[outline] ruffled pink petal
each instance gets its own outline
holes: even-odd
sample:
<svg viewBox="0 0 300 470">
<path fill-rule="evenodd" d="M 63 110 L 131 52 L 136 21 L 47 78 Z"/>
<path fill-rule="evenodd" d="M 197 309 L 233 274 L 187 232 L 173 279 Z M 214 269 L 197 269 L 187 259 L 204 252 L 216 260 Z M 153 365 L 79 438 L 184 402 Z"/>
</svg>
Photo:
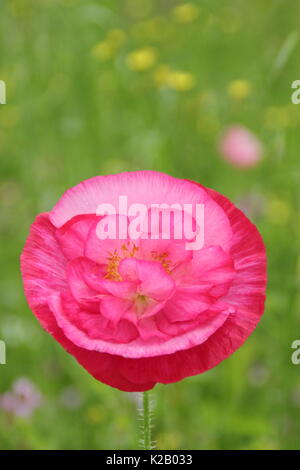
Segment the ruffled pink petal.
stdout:
<svg viewBox="0 0 300 470">
<path fill-rule="evenodd" d="M 86 269 L 85 260 L 84 258 L 78 258 L 68 264 L 67 269 L 67 273 L 69 288 L 74 298 L 81 306 L 83 308 L 97 312 L 99 311 L 100 293 L 93 289 L 86 283 L 82 272 Z"/>
<path fill-rule="evenodd" d="M 102 291 L 103 292 L 108 293 L 112 295 L 113 296 L 123 299 L 132 299 L 133 295 L 136 293 L 137 287 L 138 282 L 126 281 L 116 281 L 105 279 L 104 279 L 99 280 Z"/>
<path fill-rule="evenodd" d="M 183 287 L 177 289 L 175 294 L 173 296 L 165 305 L 163 310 L 165 315 L 169 322 L 177 322 L 194 320 L 196 318 L 204 311 L 208 309 L 213 302 L 213 299 L 207 295 L 202 294 L 202 295 L 195 291 L 192 293 L 190 289 L 186 289 Z"/>
<path fill-rule="evenodd" d="M 147 358 L 141 358 L 131 362 L 127 362 L 127 358 L 123 358 L 120 364 L 120 373 L 133 383 L 141 384 L 147 379 L 166 384 L 181 380 L 186 377 L 202 373 L 215 366 L 220 362 L 230 356 L 247 338 L 249 329 L 254 329 L 253 317 L 248 319 L 248 323 L 233 321 L 233 315 L 230 315 L 225 323 L 212 335 L 206 341 L 199 345 L 185 350 L 179 351 L 173 354 Z"/>
<path fill-rule="evenodd" d="M 164 341 L 170 339 L 171 336 L 165 333 L 158 328 L 156 321 L 156 317 L 147 317 L 143 316 L 139 322 L 138 326 L 139 334 L 143 341 L 147 342 L 148 340 L 152 341 L 150 340 L 156 339 Z"/>
<path fill-rule="evenodd" d="M 119 271 L 123 279 L 140 282 L 139 291 L 140 293 L 149 297 L 157 301 L 166 301 L 174 292 L 175 288 L 175 284 L 172 278 L 167 274 L 165 270 L 159 262 L 153 262 L 134 259 L 136 258 L 124 258 L 119 265 Z"/>
<path fill-rule="evenodd" d="M 120 343 L 124 345 L 134 339 L 138 336 L 137 330 L 135 326 L 126 320 L 119 321 L 118 328 L 115 328 L 112 321 L 101 314 L 96 315 L 92 313 L 83 310 L 67 295 L 53 295 L 49 300 L 49 305 L 54 315 L 59 326 L 67 337 L 77 345 L 81 344 L 87 349 L 93 349 L 92 345 L 98 342 L 109 342 L 111 345 Z"/>
<path fill-rule="evenodd" d="M 129 238 L 123 239 L 118 238 L 119 234 L 118 229 L 115 234 L 112 228 L 115 224 L 117 228 L 119 223 L 125 223 L 126 225 L 127 217 L 110 215 L 102 218 L 100 222 L 98 221 L 91 226 L 88 234 L 84 251 L 84 255 L 95 262 L 106 264 L 108 263 L 112 255 L 116 254 L 120 257 L 128 256 L 128 251 L 132 250 L 133 244 L 138 247 L 138 240 L 130 242 Z M 99 224 L 107 224 L 110 235 L 110 238 L 101 239 L 99 233 Z M 120 222 L 117 221 L 120 217 Z"/>
<path fill-rule="evenodd" d="M 82 321 L 81 310 L 75 302 L 63 300 L 58 296 L 53 295 L 49 300 L 49 304 L 52 311 L 59 326 L 69 340 L 73 342 L 77 347 L 100 352 L 105 352 L 131 358 L 148 357 L 173 353 L 179 350 L 185 349 L 201 343 L 207 340 L 225 321 L 230 312 L 227 310 L 221 311 L 212 318 L 202 322 L 193 330 L 183 334 L 177 337 L 173 337 L 167 341 L 161 342 L 154 338 L 151 342 L 145 343 L 139 336 L 128 344 L 111 340 L 104 333 L 101 325 L 99 332 L 99 338 L 89 337 Z M 92 321 L 93 314 L 89 314 L 88 318 Z M 117 335 L 119 329 L 115 329 Z"/>
<path fill-rule="evenodd" d="M 180 321 L 176 322 L 170 322 L 164 312 L 163 309 L 155 318 L 155 320 L 158 330 L 167 335 L 171 338 L 178 336 L 193 330 L 198 326 L 199 322 L 197 317 L 193 320 Z"/>
<path fill-rule="evenodd" d="M 50 213 L 51 222 L 56 226 L 60 227 L 73 217 L 82 214 L 96 214 L 100 203 L 111 203 L 116 209 L 117 213 L 125 213 L 119 210 L 119 195 L 126 196 L 128 207 L 137 203 L 148 205 L 156 204 L 193 204 L 205 204 L 205 246 L 216 244 L 222 246 L 225 250 L 229 249 L 232 233 L 230 225 L 224 212 L 220 206 L 214 202 L 205 188 L 192 182 L 175 178 L 165 174 L 153 171 L 137 171 L 112 175 L 98 176 L 82 182 L 69 190 L 64 194 Z"/>
<path fill-rule="evenodd" d="M 48 297 L 55 292 L 62 292 L 68 289 L 66 277 L 66 266 L 67 262 L 60 249 L 58 242 L 55 237 L 55 229 L 49 220 L 47 212 L 38 216 L 30 228 L 30 233 L 21 256 L 21 269 L 25 293 L 30 307 L 34 310 L 36 306 L 43 305 L 47 305 Z"/>
<path fill-rule="evenodd" d="M 194 253 L 192 261 L 181 265 L 172 272 L 173 277 L 179 285 L 185 285 L 189 286 L 194 285 L 202 285 L 211 288 L 215 286 L 226 284 L 227 285 L 232 281 L 235 275 L 235 270 L 232 256 L 224 251 L 220 246 L 213 246 L 207 247 Z"/>
<path fill-rule="evenodd" d="M 78 258 L 69 263 L 67 270 L 68 274 L 69 287 L 75 299 L 79 302 L 86 300 L 94 301 L 102 299 L 101 295 L 110 294 L 122 298 L 129 298 L 133 296 L 136 291 L 136 283 L 132 282 L 115 281 L 109 280 L 105 278 L 106 272 L 106 266 L 97 264 L 90 260 L 82 257 L 83 258 Z"/>
<path fill-rule="evenodd" d="M 74 276 L 74 283 L 82 283 L 84 288 L 90 291 L 93 294 L 91 295 L 107 293 L 107 290 L 102 286 L 102 282 L 105 280 L 104 277 L 106 274 L 106 266 L 104 265 L 98 264 L 88 259 L 89 258 L 80 257 L 70 262 L 68 269 L 70 273 Z"/>
<path fill-rule="evenodd" d="M 111 323 L 114 328 L 117 326 L 121 319 L 125 314 L 132 306 L 132 301 L 116 297 L 112 295 L 104 295 L 101 301 L 100 308 L 101 314 Z"/>
<path fill-rule="evenodd" d="M 235 313 L 235 308 L 221 301 L 216 301 L 205 309 L 196 315 L 188 314 L 185 319 L 178 321 L 170 321 L 166 314 L 165 309 L 157 315 L 156 322 L 158 329 L 172 337 L 180 336 L 186 333 L 190 332 L 192 339 L 192 332 L 198 328 L 202 324 L 209 325 L 209 321 L 212 323 L 213 329 L 216 325 L 223 324 L 228 315 Z M 217 331 L 214 328 L 213 332 Z"/>
<path fill-rule="evenodd" d="M 151 299 L 149 299 L 147 304 L 145 308 L 142 310 L 141 314 L 143 318 L 145 318 L 150 317 L 155 315 L 163 309 L 167 301 L 168 300 L 166 300 L 159 302 L 155 300 Z"/>
<path fill-rule="evenodd" d="M 145 382 L 139 381 L 139 383 L 129 381 L 121 371 L 124 365 L 123 358 L 119 356 L 101 353 L 78 348 L 68 341 L 70 352 L 87 371 L 99 381 L 123 391 L 130 392 L 143 392 L 151 389 L 155 386 L 155 382 Z M 134 367 L 135 359 L 128 359 L 125 367 Z"/>
<path fill-rule="evenodd" d="M 227 295 L 222 299 L 239 309 L 252 312 L 257 315 L 257 323 L 264 310 L 264 305 L 267 275 L 266 270 L 266 250 L 262 238 L 254 224 L 251 223 L 248 218 L 226 198 L 213 190 L 208 189 L 209 193 L 228 215 L 234 234 L 234 239 L 230 253 L 234 262 L 236 274 Z"/>
<path fill-rule="evenodd" d="M 96 214 L 100 204 L 109 203 L 115 207 L 117 213 L 124 214 L 124 210 L 119 210 L 119 195 L 127 196 L 128 207 L 137 203 L 148 205 L 165 203 L 170 204 L 178 203 L 182 204 L 187 203 L 205 202 L 208 198 L 205 190 L 195 186 L 190 182 L 175 178 L 163 173 L 152 171 L 137 171 L 135 172 L 126 172 L 113 175 L 97 176 L 82 182 L 66 191 L 52 210 L 50 216 L 51 221 L 56 227 L 60 227 L 73 217 L 79 214 Z"/>
<path fill-rule="evenodd" d="M 79 215 L 75 216 L 67 222 L 60 228 L 56 232 L 56 237 L 63 253 L 67 259 L 71 260 L 84 255 L 84 250 L 87 237 L 89 231 L 92 225 L 95 225 L 100 218 L 93 214 L 86 214 L 84 215 Z"/>
</svg>

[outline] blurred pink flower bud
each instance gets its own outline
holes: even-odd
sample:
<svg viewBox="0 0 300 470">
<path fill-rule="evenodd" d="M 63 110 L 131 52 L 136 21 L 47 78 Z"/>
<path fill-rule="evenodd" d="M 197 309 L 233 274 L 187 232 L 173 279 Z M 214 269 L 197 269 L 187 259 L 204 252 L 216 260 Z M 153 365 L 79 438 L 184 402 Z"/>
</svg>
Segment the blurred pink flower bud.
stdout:
<svg viewBox="0 0 300 470">
<path fill-rule="evenodd" d="M 220 139 L 218 146 L 219 152 L 226 161 L 235 166 L 242 168 L 249 168 L 258 164 L 262 157 L 263 147 L 261 143 L 254 134 L 244 127 L 239 125 L 235 125 L 226 129 Z"/>
<path fill-rule="evenodd" d="M 40 393 L 32 382 L 25 378 L 20 378 L 13 383 L 12 390 L 7 392 L 0 396 L 0 406 L 3 410 L 16 416 L 20 416 L 24 418 L 29 418 L 33 412 L 36 408 L 40 407 L 42 399 Z"/>
</svg>

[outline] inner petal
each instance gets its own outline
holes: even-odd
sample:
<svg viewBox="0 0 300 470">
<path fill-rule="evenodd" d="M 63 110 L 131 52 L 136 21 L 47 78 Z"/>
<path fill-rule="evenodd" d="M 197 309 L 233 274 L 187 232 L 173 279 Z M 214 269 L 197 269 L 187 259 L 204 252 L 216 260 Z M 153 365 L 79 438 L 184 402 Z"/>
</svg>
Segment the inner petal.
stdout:
<svg viewBox="0 0 300 470">
<path fill-rule="evenodd" d="M 150 261 L 140 260 L 133 258 L 125 258 L 120 262 L 119 271 L 123 279 L 139 282 L 139 286 L 138 290 L 140 294 L 147 296 L 159 302 L 165 301 L 172 296 L 175 290 L 175 284 L 172 278 L 167 273 L 160 262 L 156 261 Z"/>
</svg>

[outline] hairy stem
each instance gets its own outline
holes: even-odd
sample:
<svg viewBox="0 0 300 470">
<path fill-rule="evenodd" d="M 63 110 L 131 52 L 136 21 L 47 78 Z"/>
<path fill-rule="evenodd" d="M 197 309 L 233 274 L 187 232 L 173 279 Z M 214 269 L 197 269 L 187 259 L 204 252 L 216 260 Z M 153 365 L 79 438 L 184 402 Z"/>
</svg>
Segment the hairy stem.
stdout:
<svg viewBox="0 0 300 470">
<path fill-rule="evenodd" d="M 151 448 L 151 411 L 150 396 L 149 392 L 145 391 L 147 392 L 143 392 L 142 397 L 142 446 L 144 450 L 150 450 Z"/>
</svg>

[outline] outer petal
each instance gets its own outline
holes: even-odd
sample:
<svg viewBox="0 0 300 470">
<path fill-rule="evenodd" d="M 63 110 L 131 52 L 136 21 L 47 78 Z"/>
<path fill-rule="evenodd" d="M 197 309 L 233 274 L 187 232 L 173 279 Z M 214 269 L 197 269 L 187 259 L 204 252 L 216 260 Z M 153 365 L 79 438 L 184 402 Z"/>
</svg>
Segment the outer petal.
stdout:
<svg viewBox="0 0 300 470">
<path fill-rule="evenodd" d="M 50 213 L 50 220 L 56 227 L 60 227 L 75 216 L 79 214 L 96 214 L 99 205 L 108 203 L 113 205 L 117 213 L 124 214 L 124 207 L 119 208 L 119 195 L 126 196 L 128 208 L 131 204 L 142 203 L 149 207 L 153 204 L 182 204 L 192 204 L 192 208 L 197 204 L 205 204 L 205 242 L 206 246 L 217 244 L 221 246 L 227 251 L 230 247 L 230 243 L 232 234 L 230 225 L 224 212 L 220 206 L 216 204 L 205 188 L 199 185 L 161 173 L 153 171 L 137 171 L 112 175 L 98 176 L 85 181 L 66 191 Z"/>
<path fill-rule="evenodd" d="M 48 213 L 38 215 L 31 227 L 30 233 L 21 256 L 21 269 L 23 280 L 25 293 L 30 307 L 34 310 L 36 306 L 47 305 L 48 297 L 55 292 L 62 292 L 68 289 L 65 270 L 67 262 L 65 257 L 62 253 L 55 235 L 56 230 L 49 220 Z"/>
<path fill-rule="evenodd" d="M 193 255 L 191 262 L 180 265 L 172 273 L 174 278 L 179 285 L 184 285 L 188 286 L 195 285 L 203 285 L 211 288 L 225 283 L 228 284 L 232 281 L 235 275 L 234 263 L 231 255 L 223 250 L 220 246 L 209 246 L 197 251 Z"/>
<path fill-rule="evenodd" d="M 60 228 L 56 232 L 56 237 L 58 240 L 62 251 L 66 257 L 66 258 L 71 260 L 84 255 L 84 250 L 87 237 L 89 231 L 92 225 L 96 225 L 100 218 L 93 214 L 88 214 L 84 215 L 75 216 Z"/>
<path fill-rule="evenodd" d="M 239 318 L 233 313 L 221 327 L 204 342 L 197 346 L 168 355 L 160 356 L 149 358 L 143 358 L 128 362 L 127 358 L 123 358 L 120 371 L 127 379 L 138 385 L 143 383 L 147 380 L 153 380 L 156 382 L 167 384 L 181 380 L 186 377 L 202 373 L 216 366 L 223 360 L 230 356 L 233 352 L 241 346 L 255 326 L 257 319 L 253 316 Z"/>
<path fill-rule="evenodd" d="M 168 301 L 164 307 L 164 313 L 167 318 L 170 322 L 174 322 L 189 321 L 194 319 L 198 317 L 203 311 L 207 310 L 212 303 L 212 299 L 207 295 L 202 295 L 196 292 L 191 292 L 191 289 L 186 290 L 183 288 L 177 290 L 173 297 Z"/>
<path fill-rule="evenodd" d="M 257 319 L 256 324 L 264 311 L 265 296 L 267 277 L 266 266 L 267 262 L 266 257 L 266 252 L 263 240 L 255 225 L 251 223 L 249 219 L 224 196 L 211 189 L 207 189 L 209 193 L 213 198 L 227 214 L 234 233 L 232 247 L 230 251 L 235 267 L 236 273 L 228 294 L 222 300 L 235 306 L 242 311 L 249 311 L 255 315 Z"/>
<path fill-rule="evenodd" d="M 106 266 L 97 264 L 88 259 L 83 257 L 79 257 L 70 262 L 69 263 L 67 269 L 69 284 L 74 284 L 74 291 L 77 287 L 77 292 L 73 294 L 75 298 L 81 293 L 81 290 L 85 290 L 84 291 L 85 296 L 106 293 L 107 291 L 103 287 L 101 283 L 106 273 Z"/>
</svg>

